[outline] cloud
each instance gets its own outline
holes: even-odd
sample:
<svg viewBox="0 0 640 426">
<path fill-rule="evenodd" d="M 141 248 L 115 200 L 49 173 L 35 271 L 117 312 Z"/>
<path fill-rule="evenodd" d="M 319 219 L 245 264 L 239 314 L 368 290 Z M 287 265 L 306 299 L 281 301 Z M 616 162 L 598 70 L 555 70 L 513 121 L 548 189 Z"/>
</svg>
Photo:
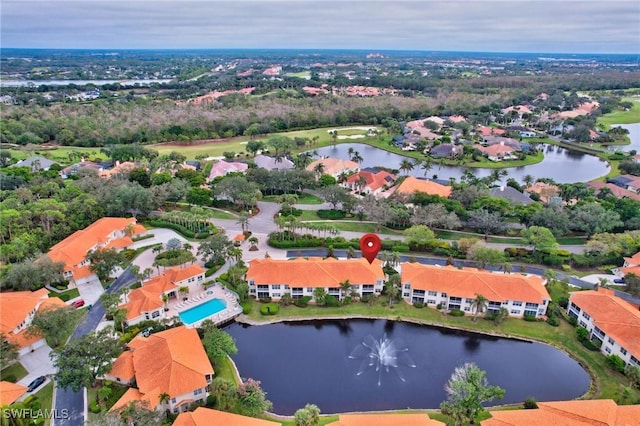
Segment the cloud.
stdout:
<svg viewBox="0 0 640 426">
<path fill-rule="evenodd" d="M 640 1 L 563 1 L 547 0 L 529 1 L 515 0 L 413 1 L 257 0 L 213 1 L 165 0 L 102 1 L 61 0 L 53 1 L 4 0 L 1 11 L 1 38 L 3 47 L 98 48 L 338 48 L 565 52 L 615 53 L 620 52 L 635 53 L 640 51 Z"/>
</svg>

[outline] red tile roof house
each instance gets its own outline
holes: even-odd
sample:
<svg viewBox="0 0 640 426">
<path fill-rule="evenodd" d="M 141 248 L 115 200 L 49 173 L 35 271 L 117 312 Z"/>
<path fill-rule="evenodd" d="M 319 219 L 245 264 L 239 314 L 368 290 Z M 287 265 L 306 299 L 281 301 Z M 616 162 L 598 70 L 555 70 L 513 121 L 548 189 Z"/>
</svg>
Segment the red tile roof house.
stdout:
<svg viewBox="0 0 640 426">
<path fill-rule="evenodd" d="M 545 287 L 545 281 L 542 277 L 531 275 L 497 273 L 471 268 L 458 269 L 452 266 L 445 267 L 415 263 L 402 263 L 401 268 L 402 298 L 408 303 L 421 303 L 433 307 L 440 305 L 447 310 L 460 310 L 468 314 L 473 314 L 472 302 L 479 294 L 488 299 L 487 311 L 496 311 L 503 307 L 509 311 L 509 316 L 516 317 L 532 316 L 537 318 L 544 317 L 551 298 Z"/>
<path fill-rule="evenodd" d="M 215 177 L 223 176 L 229 173 L 236 172 L 246 172 L 248 168 L 248 164 L 239 162 L 229 162 L 222 160 L 220 160 L 213 165 L 210 172 L 209 177 L 205 180 L 208 182 L 212 181 Z"/>
<path fill-rule="evenodd" d="M 48 257 L 55 262 L 61 262 L 65 264 L 63 275 L 65 279 L 75 286 L 92 282 L 98 281 L 97 275 L 89 270 L 90 261 L 86 259 L 88 252 L 99 248 L 104 249 L 115 248 L 119 250 L 125 249 L 133 244 L 131 237 L 148 231 L 137 223 L 135 218 L 124 218 L 106 217 L 98 220 L 82 230 L 77 231 L 54 246 L 49 250 Z"/>
<path fill-rule="evenodd" d="M 640 252 L 639 252 L 630 257 L 625 257 L 623 267 L 618 269 L 617 273 L 621 276 L 631 273 L 636 274 L 634 275 L 640 276 Z"/>
<path fill-rule="evenodd" d="M 486 146 L 478 145 L 474 145 L 474 149 L 475 148 L 484 154 L 486 154 L 488 159 L 496 162 L 504 160 L 508 160 L 518 158 L 513 154 L 515 151 L 515 149 L 505 145 L 501 144 L 496 144 L 494 145 Z"/>
<path fill-rule="evenodd" d="M 270 297 L 275 300 L 279 300 L 284 293 L 290 293 L 293 299 L 299 299 L 304 296 L 313 297 L 315 288 L 319 287 L 324 289 L 339 300 L 343 297 L 339 284 L 348 279 L 360 297 L 378 294 L 382 291 L 385 278 L 381 260 L 376 260 L 371 264 L 364 258 L 338 260 L 333 258 L 298 258 L 289 260 L 269 259 L 254 259 L 250 261 L 246 277 L 249 284 L 249 294 L 259 299 Z"/>
<path fill-rule="evenodd" d="M 0 331 L 5 338 L 10 342 L 18 346 L 18 355 L 21 356 L 47 344 L 43 336 L 35 335 L 28 335 L 26 331 L 30 324 L 35 314 L 38 310 L 64 307 L 68 306 L 62 300 L 56 297 L 48 297 L 48 290 L 44 288 L 36 291 L 15 291 L 17 292 L 4 291 L 0 292 Z"/>
<path fill-rule="evenodd" d="M 187 412 L 179 414 L 172 426 L 213 426 L 217 425 L 221 426 L 225 425 L 232 426 L 279 426 L 281 423 L 241 415 L 212 409 L 202 407 L 198 407 L 192 412 Z"/>
<path fill-rule="evenodd" d="M 204 275 L 206 271 L 200 266 L 196 264 L 192 264 L 183 268 L 176 267 L 165 270 L 162 274 L 154 277 L 143 283 L 142 287 L 132 290 L 125 296 L 125 300 L 121 307 L 127 310 L 126 317 L 126 322 L 128 326 L 134 325 L 142 321 L 153 319 L 156 320 L 166 318 L 164 308 L 163 295 L 165 295 L 170 299 L 177 299 L 180 287 L 189 287 L 189 293 L 195 293 L 203 289 L 201 287 L 204 282 Z"/>
<path fill-rule="evenodd" d="M 579 325 L 585 328 L 589 331 L 591 339 L 596 339 L 602 342 L 600 349 L 605 355 L 617 355 L 627 363 L 640 367 L 640 311 L 638 306 L 631 304 L 616 296 L 613 290 L 598 288 L 599 289 L 571 293 L 567 310 L 568 315 L 576 319 Z"/>
<path fill-rule="evenodd" d="M 390 187 L 396 180 L 396 176 L 383 170 L 381 170 L 370 168 L 366 168 L 348 177 L 341 185 L 353 191 L 363 192 L 367 194 L 378 195 L 382 192 Z"/>
<path fill-rule="evenodd" d="M 127 345 L 128 349 L 114 361 L 111 371 L 105 375 L 105 379 L 130 385 L 134 383 L 136 387 L 131 387 L 114 405 L 110 410 L 116 410 L 127 405 L 133 401 L 142 401 L 148 403 L 149 408 L 159 410 L 169 410 L 174 413 L 188 411 L 193 403 L 204 404 L 208 395 L 208 388 L 214 376 L 214 371 L 196 330 L 180 326 L 151 335 L 147 338 L 140 336 L 136 337 Z M 165 393 L 169 395 L 169 402 L 160 402 L 160 395 Z"/>
</svg>

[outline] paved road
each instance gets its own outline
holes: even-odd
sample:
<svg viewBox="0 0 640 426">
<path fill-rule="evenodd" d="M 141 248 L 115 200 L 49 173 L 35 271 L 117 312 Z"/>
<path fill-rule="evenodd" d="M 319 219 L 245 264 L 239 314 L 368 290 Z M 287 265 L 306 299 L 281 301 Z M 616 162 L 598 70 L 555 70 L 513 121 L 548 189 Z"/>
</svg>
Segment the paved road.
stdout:
<svg viewBox="0 0 640 426">
<path fill-rule="evenodd" d="M 63 410 L 67 410 L 69 417 L 62 419 L 54 419 L 52 424 L 56 426 L 83 426 L 85 414 L 85 388 L 77 393 L 70 389 L 65 390 L 60 388 L 56 388 L 54 397 L 55 401 L 55 408 L 59 414 Z M 96 329 L 99 323 L 105 314 L 104 308 L 98 300 L 87 313 L 72 335 L 71 339 L 77 339 Z M 111 293 L 115 293 L 125 286 L 129 285 L 136 280 L 127 268 L 120 276 L 109 288 L 106 292 Z"/>
</svg>

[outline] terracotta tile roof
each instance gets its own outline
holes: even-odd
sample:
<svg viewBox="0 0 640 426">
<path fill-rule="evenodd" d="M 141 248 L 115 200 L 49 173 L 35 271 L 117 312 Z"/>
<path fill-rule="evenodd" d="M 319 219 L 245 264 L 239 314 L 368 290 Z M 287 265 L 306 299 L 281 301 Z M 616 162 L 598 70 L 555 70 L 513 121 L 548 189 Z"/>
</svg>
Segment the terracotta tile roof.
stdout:
<svg viewBox="0 0 640 426">
<path fill-rule="evenodd" d="M 346 182 L 353 185 L 361 176 L 365 178 L 366 186 L 370 188 L 370 190 L 375 191 L 381 188 L 386 185 L 390 185 L 396 180 L 396 176 L 383 170 L 376 172 L 369 170 L 360 170 L 359 172 L 352 175 L 347 178 Z"/>
<path fill-rule="evenodd" d="M 527 113 L 525 114 L 530 114 L 532 113 L 531 109 L 527 106 L 523 105 L 520 105 L 516 106 L 510 106 L 501 110 L 504 113 L 508 113 L 512 111 L 516 111 L 521 115 Z"/>
<path fill-rule="evenodd" d="M 540 200 L 543 202 L 548 202 L 552 197 L 556 196 L 560 193 L 560 189 L 557 185 L 549 184 L 542 182 L 537 182 L 531 186 L 530 186 L 525 189 L 526 192 L 530 193 L 534 192 L 540 195 Z"/>
<path fill-rule="evenodd" d="M 13 383 L 6 381 L 0 381 L 0 406 L 10 405 L 14 402 L 21 396 L 26 393 L 27 387 L 19 384 Z"/>
<path fill-rule="evenodd" d="M 128 295 L 128 302 L 122 306 L 127 309 L 127 319 L 132 319 L 139 316 L 145 312 L 150 312 L 163 306 L 162 298 L 162 294 L 178 289 L 176 283 L 184 280 L 204 273 L 205 271 L 202 267 L 196 264 L 193 264 L 183 268 L 176 267 L 169 269 L 145 282 L 142 287 L 132 290 Z"/>
<path fill-rule="evenodd" d="M 329 426 L 434 426 L 445 425 L 442 422 L 430 419 L 426 413 L 410 414 L 375 414 L 341 414 L 338 421 L 326 424 Z"/>
<path fill-rule="evenodd" d="M 476 131 L 480 133 L 483 136 L 500 135 L 502 135 L 506 134 L 506 131 L 502 129 L 497 128 L 493 128 L 485 126 L 479 125 L 476 129 Z"/>
<path fill-rule="evenodd" d="M 457 123 L 466 121 L 466 117 L 465 117 L 461 115 L 453 115 L 448 118 L 449 121 L 453 123 Z"/>
<path fill-rule="evenodd" d="M 209 426 L 213 425 L 254 426 L 271 426 L 278 425 L 281 423 L 249 417 L 202 407 L 198 407 L 192 412 L 187 412 L 179 414 L 172 426 Z"/>
<path fill-rule="evenodd" d="M 616 296 L 612 290 L 600 288 L 596 291 L 592 290 L 571 293 L 570 300 L 585 312 L 590 315 L 593 323 L 611 337 L 620 345 L 640 359 L 640 310 L 635 306 Z"/>
<path fill-rule="evenodd" d="M 122 353 L 113 363 L 111 369 L 109 373 L 110 375 L 128 382 L 132 380 L 135 376 L 135 372 L 133 362 L 133 352 L 128 350 Z"/>
<path fill-rule="evenodd" d="M 412 176 L 408 176 L 398 187 L 397 192 L 404 194 L 412 194 L 416 192 L 422 192 L 427 194 L 436 195 L 443 197 L 449 197 L 451 193 L 452 189 L 450 186 L 441 185 L 430 180 L 418 179 Z"/>
<path fill-rule="evenodd" d="M 263 284 L 287 284 L 293 287 L 338 287 L 341 282 L 348 280 L 353 284 L 374 284 L 385 276 L 382 270 L 382 263 L 379 259 L 370 264 L 365 258 L 339 260 L 332 258 L 325 259 L 319 258 L 298 258 L 290 260 L 269 259 L 254 259 L 250 261 L 247 276 L 247 280 L 253 280 L 256 285 Z"/>
<path fill-rule="evenodd" d="M 133 366 L 138 393 L 131 391 L 127 397 L 137 399 L 147 398 L 150 402 L 150 408 L 158 405 L 158 396 L 163 393 L 168 393 L 172 398 L 207 387 L 206 375 L 213 375 L 213 369 L 196 330 L 181 326 L 157 333 L 145 338 L 136 337 L 129 346 L 132 355 L 123 353 L 119 358 L 132 356 Z M 122 407 L 121 400 L 116 404 Z"/>
<path fill-rule="evenodd" d="M 329 158 L 320 159 L 312 162 L 306 167 L 306 170 L 313 172 L 316 165 L 320 163 L 324 165 L 324 174 L 334 175 L 338 175 L 343 172 L 347 172 L 352 171 L 359 170 L 360 167 L 358 163 L 348 160 L 343 160 L 329 157 Z"/>
<path fill-rule="evenodd" d="M 238 241 L 241 242 L 245 240 L 244 234 L 237 234 L 233 239 L 234 241 Z"/>
<path fill-rule="evenodd" d="M 431 265 L 424 265 L 417 263 L 402 263 L 401 279 L 402 283 L 410 282 L 412 289 L 440 291 L 452 296 L 470 298 L 475 298 L 479 293 L 491 301 L 499 301 L 512 300 L 542 304 L 544 299 L 549 300 L 551 299 L 544 285 L 544 279 L 534 275 L 526 276 L 514 273 L 509 274 L 497 273 L 470 268 L 459 269 L 452 266 L 443 267 Z"/>
<path fill-rule="evenodd" d="M 133 388 L 129 388 L 122 396 L 108 411 L 116 411 L 122 407 L 126 407 L 132 402 L 136 403 L 140 402 L 148 408 L 151 409 L 157 407 L 159 400 L 159 395 L 163 392 L 151 392 L 148 394 L 141 393 L 138 389 Z"/>
<path fill-rule="evenodd" d="M 626 257 L 624 258 L 626 266 L 636 266 L 640 265 L 640 252 L 637 253 L 630 257 Z"/>
<path fill-rule="evenodd" d="M 506 145 L 498 144 L 494 144 L 486 147 L 481 145 L 474 145 L 474 149 L 475 148 L 484 153 L 490 156 L 497 157 L 506 154 L 514 152 L 514 148 L 510 147 Z"/>
<path fill-rule="evenodd" d="M 141 228 L 135 226 L 136 222 L 136 218 L 124 218 L 106 217 L 98 220 L 82 230 L 77 231 L 51 248 L 48 255 L 54 262 L 64 262 L 66 266 L 65 270 L 72 270 L 75 278 L 75 269 L 85 258 L 88 251 L 97 245 L 109 244 L 109 235 L 115 231 L 123 231 L 128 225 L 134 225 L 133 231 L 135 236 Z"/>
<path fill-rule="evenodd" d="M 618 186 L 612 183 L 606 183 L 598 181 L 594 181 L 587 184 L 597 190 L 604 188 L 609 188 L 614 196 L 622 198 L 625 197 L 640 201 L 640 194 L 634 192 Z"/>
<path fill-rule="evenodd" d="M 619 406 L 612 400 L 584 400 L 549 402 L 538 402 L 538 409 L 530 409 L 499 411 L 491 411 L 492 418 L 480 422 L 481 426 L 546 426 L 551 425 L 592 426 L 596 425 L 605 426 L 640 425 L 640 405 Z"/>
<path fill-rule="evenodd" d="M 216 177 L 223 176 L 229 173 L 234 172 L 243 172 L 247 171 L 248 167 L 248 163 L 234 162 L 229 162 L 221 160 L 214 164 L 210 171 L 207 181 L 213 180 Z"/>
<path fill-rule="evenodd" d="M 115 175 L 128 173 L 137 167 L 136 163 L 128 161 L 120 163 L 115 166 L 111 169 L 107 170 L 103 170 L 98 173 L 100 177 L 109 179 Z"/>
</svg>

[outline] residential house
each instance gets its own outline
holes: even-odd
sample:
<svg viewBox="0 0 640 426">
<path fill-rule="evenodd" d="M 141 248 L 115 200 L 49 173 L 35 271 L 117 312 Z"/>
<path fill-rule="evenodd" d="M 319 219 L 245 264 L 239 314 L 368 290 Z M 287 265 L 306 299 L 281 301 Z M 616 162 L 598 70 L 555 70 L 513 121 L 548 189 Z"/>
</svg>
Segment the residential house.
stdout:
<svg viewBox="0 0 640 426">
<path fill-rule="evenodd" d="M 461 115 L 453 115 L 449 117 L 448 118 L 447 120 L 452 123 L 456 123 L 465 122 L 467 121 L 466 117 L 465 117 Z"/>
<path fill-rule="evenodd" d="M 257 167 L 263 168 L 269 170 L 274 170 L 293 169 L 295 164 L 292 161 L 285 157 L 278 158 L 261 155 L 257 155 L 253 160 Z"/>
<path fill-rule="evenodd" d="M 312 162 L 306 167 L 306 170 L 315 173 L 317 169 L 318 164 L 322 164 L 322 174 L 327 174 L 337 178 L 342 174 L 349 174 L 357 172 L 360 170 L 359 164 L 353 161 L 327 157 L 328 158 L 319 159 Z"/>
<path fill-rule="evenodd" d="M 114 248 L 119 250 L 127 248 L 133 244 L 131 236 L 147 232 L 143 225 L 138 225 L 135 218 L 124 218 L 106 217 L 98 220 L 82 230 L 77 231 L 52 247 L 47 254 L 50 259 L 55 262 L 63 262 L 65 265 L 63 274 L 64 278 L 74 285 L 86 284 L 98 280 L 97 275 L 89 269 L 90 261 L 86 258 L 89 252 L 96 249 L 107 249 Z"/>
<path fill-rule="evenodd" d="M 169 410 L 174 413 L 186 411 L 195 403 L 204 404 L 208 395 L 208 388 L 214 376 L 214 371 L 196 330 L 180 326 L 144 337 L 138 335 L 127 345 L 127 349 L 114 361 L 111 371 L 105 375 L 105 379 L 130 385 L 135 382 L 136 388 L 129 388 L 110 410 L 116 410 L 127 405 L 133 401 L 142 401 L 148 403 L 149 408 L 159 410 Z M 170 399 L 166 402 L 161 402 L 159 397 L 166 393 Z"/>
<path fill-rule="evenodd" d="M 327 426 L 444 426 L 445 423 L 435 420 L 429 418 L 428 414 L 424 413 L 367 413 L 365 414 L 339 414 L 338 420 L 327 424 Z"/>
<path fill-rule="evenodd" d="M 498 136 L 502 136 L 506 134 L 505 130 L 499 128 L 495 128 L 479 125 L 476 129 L 477 133 L 484 137 L 493 135 Z"/>
<path fill-rule="evenodd" d="M 562 111 L 551 116 L 555 119 L 557 118 L 562 119 L 573 118 L 584 115 L 589 115 L 591 112 L 599 107 L 599 103 L 595 101 L 589 102 L 582 103 L 576 108 L 572 110 L 566 111 Z"/>
<path fill-rule="evenodd" d="M 5 407 L 11 405 L 27 392 L 27 387 L 19 384 L 6 381 L 0 381 L 0 407 Z"/>
<path fill-rule="evenodd" d="M 245 426 L 277 426 L 281 423 L 262 419 L 255 418 L 227 412 L 202 407 L 198 407 L 194 411 L 190 412 L 180 413 L 173 423 L 173 426 L 201 426 L 222 425 Z"/>
<path fill-rule="evenodd" d="M 525 194 L 512 187 L 508 186 L 499 186 L 501 187 L 491 188 L 489 191 L 491 196 L 506 199 L 516 204 L 520 204 L 529 205 L 535 202 Z"/>
<path fill-rule="evenodd" d="M 433 140 L 438 139 L 441 137 L 439 134 L 435 133 L 426 127 L 424 122 L 428 120 L 414 120 L 406 123 L 405 132 L 408 133 L 413 133 L 418 135 L 425 139 Z M 441 127 L 442 124 L 438 122 Z M 444 123 L 444 121 L 441 122 Z"/>
<path fill-rule="evenodd" d="M 276 300 L 280 299 L 284 293 L 290 293 L 293 299 L 298 299 L 304 296 L 313 297 L 315 288 L 322 288 L 337 299 L 342 299 L 340 283 L 348 280 L 352 285 L 355 292 L 361 297 L 378 294 L 382 291 L 385 275 L 382 269 L 382 261 L 374 260 L 371 264 L 364 258 L 338 260 L 333 258 L 300 258 L 285 260 L 267 258 L 250 260 L 246 278 L 249 284 L 249 294 L 259 299 L 270 297 Z"/>
<path fill-rule="evenodd" d="M 21 167 L 29 167 L 32 172 L 43 171 L 49 170 L 52 165 L 57 163 L 46 158 L 39 156 L 34 156 L 26 159 L 20 160 L 16 163 L 10 166 L 10 168 Z"/>
<path fill-rule="evenodd" d="M 557 197 L 560 193 L 560 188 L 556 185 L 550 184 L 543 182 L 539 181 L 531 186 L 525 188 L 525 192 L 530 194 L 532 193 L 536 193 L 539 195 L 540 201 L 546 204 L 550 202 L 553 197 Z"/>
<path fill-rule="evenodd" d="M 514 155 L 515 149 L 506 145 L 500 144 L 493 145 L 486 146 L 478 145 L 474 145 L 474 147 L 485 155 L 486 155 L 489 160 L 498 162 L 496 161 L 508 160 L 518 158 Z"/>
<path fill-rule="evenodd" d="M 408 176 L 398 187 L 396 191 L 397 194 L 410 195 L 419 192 L 425 193 L 431 195 L 437 195 L 443 197 L 449 197 L 451 194 L 452 188 L 449 186 L 442 185 L 431 180 L 421 179 L 412 176 Z"/>
<path fill-rule="evenodd" d="M 193 167 L 194 170 L 199 171 L 201 170 L 201 163 L 200 161 L 192 160 L 187 160 L 189 161 L 185 161 L 185 165 L 188 166 Z"/>
<path fill-rule="evenodd" d="M 517 151 L 522 150 L 522 147 L 520 142 L 512 138 L 497 136 L 489 135 L 491 136 L 483 136 L 482 140 L 482 144 L 486 146 L 494 145 L 499 144 L 511 147 L 512 148 Z"/>
<path fill-rule="evenodd" d="M 528 138 L 537 137 L 537 133 L 534 131 L 528 128 L 521 126 L 509 126 L 505 129 L 510 132 L 517 132 L 521 138 Z"/>
<path fill-rule="evenodd" d="M 228 162 L 224 160 L 220 160 L 213 165 L 210 172 L 209 177 L 205 180 L 210 183 L 214 178 L 227 175 L 227 174 L 235 172 L 245 173 L 248 168 L 248 164 L 240 162 Z"/>
<path fill-rule="evenodd" d="M 452 159 L 459 156 L 463 155 L 463 146 L 449 143 L 441 143 L 443 144 L 436 145 L 426 150 L 431 157 L 438 158 L 445 158 Z"/>
<path fill-rule="evenodd" d="M 79 170 L 85 169 L 90 170 L 94 170 L 97 174 L 104 169 L 100 164 L 89 161 L 82 160 L 80 163 L 76 163 L 61 170 L 59 173 L 62 178 L 65 179 L 78 173 Z"/>
<path fill-rule="evenodd" d="M 353 191 L 363 192 L 367 194 L 378 195 L 390 186 L 395 182 L 396 176 L 388 172 L 374 168 L 365 168 L 356 173 L 349 176 L 341 185 Z"/>
<path fill-rule="evenodd" d="M 313 95 L 315 96 L 323 94 L 327 94 L 330 92 L 324 87 L 319 87 L 321 88 L 306 86 L 301 89 L 307 94 Z"/>
<path fill-rule="evenodd" d="M 600 287 L 596 290 L 590 290 L 571 293 L 567 310 L 568 315 L 576 319 L 579 325 L 585 328 L 589 331 L 591 339 L 601 342 L 600 351 L 607 355 L 617 355 L 628 364 L 640 366 L 640 316 L 640 311 L 638 307 L 616 296 L 614 291 Z"/>
<path fill-rule="evenodd" d="M 103 169 L 98 172 L 99 176 L 104 179 L 109 179 L 114 176 L 123 175 L 128 175 L 131 171 L 137 167 L 136 163 L 128 161 L 121 162 L 117 160 L 114 167 L 109 169 Z"/>
<path fill-rule="evenodd" d="M 282 67 L 277 65 L 268 68 L 264 70 L 262 74 L 268 76 L 278 76 L 282 71 Z"/>
<path fill-rule="evenodd" d="M 473 313 L 472 304 L 478 295 L 484 296 L 488 301 L 487 311 L 496 312 L 503 307 L 507 309 L 510 316 L 517 317 L 530 316 L 539 318 L 544 316 L 551 298 L 544 285 L 545 281 L 541 276 L 530 275 L 497 273 L 471 268 L 464 268 L 460 269 L 453 266 L 444 266 L 424 265 L 417 263 L 402 263 L 401 268 L 402 298 L 409 303 L 421 303 L 433 307 L 440 306 L 448 310 L 460 310 L 468 314 Z"/>
<path fill-rule="evenodd" d="M 624 188 L 618 186 L 612 183 L 606 183 L 599 181 L 593 181 L 586 184 L 595 189 L 596 195 L 601 189 L 608 188 L 614 196 L 621 198 L 626 197 L 639 201 L 640 201 L 640 193 L 630 191 Z"/>
<path fill-rule="evenodd" d="M 619 273 L 623 276 L 632 273 L 640 277 L 640 252 L 639 252 L 630 257 L 625 257 L 623 267 L 619 269 Z"/>
<path fill-rule="evenodd" d="M 182 268 L 176 267 L 167 269 L 161 274 L 154 277 L 143 283 L 142 287 L 132 290 L 126 297 L 126 301 L 120 306 L 126 310 L 126 323 L 130 326 L 149 319 L 158 319 L 165 318 L 164 304 L 163 297 L 165 296 L 169 299 L 174 299 L 179 297 L 179 289 L 182 287 L 188 287 L 190 293 L 194 293 L 199 290 L 204 282 L 204 275 L 206 271 L 196 263 Z"/>
<path fill-rule="evenodd" d="M 490 411 L 491 418 L 481 421 L 480 426 L 527 426 L 536 425 L 607 426 L 640 426 L 640 405 L 617 405 L 612 399 L 600 399 L 598 400 L 584 400 L 541 402 L 537 402 L 538 407 L 534 409 L 502 410 Z"/>
<path fill-rule="evenodd" d="M 10 342 L 18 346 L 19 357 L 47 344 L 43 336 L 35 335 L 29 335 L 26 331 L 37 311 L 45 309 L 54 309 L 68 306 L 62 300 L 56 297 L 49 298 L 48 290 L 44 288 L 36 291 L 4 291 L 0 292 L 0 331 L 5 338 Z"/>
<path fill-rule="evenodd" d="M 512 112 L 516 111 L 521 118 L 523 114 L 532 114 L 531 110 L 528 106 L 524 105 L 519 105 L 515 106 L 510 106 L 501 110 L 503 114 L 508 114 Z"/>
</svg>

